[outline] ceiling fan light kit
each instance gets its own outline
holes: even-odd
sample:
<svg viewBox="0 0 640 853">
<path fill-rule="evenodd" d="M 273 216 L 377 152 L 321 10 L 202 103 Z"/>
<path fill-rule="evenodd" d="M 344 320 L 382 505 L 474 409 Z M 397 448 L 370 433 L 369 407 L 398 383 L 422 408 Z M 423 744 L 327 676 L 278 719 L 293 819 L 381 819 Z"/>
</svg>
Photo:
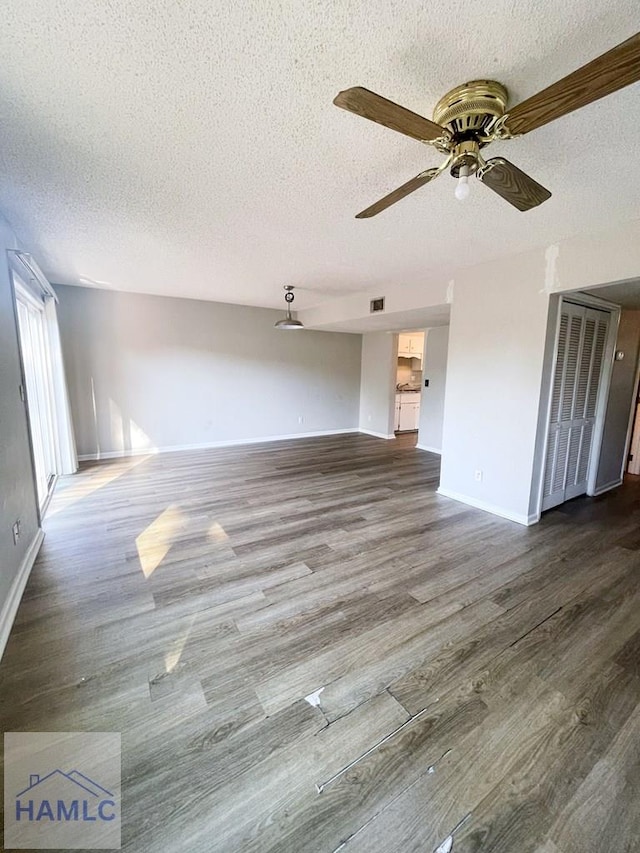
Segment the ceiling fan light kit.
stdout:
<svg viewBox="0 0 640 853">
<path fill-rule="evenodd" d="M 459 85 L 444 95 L 436 104 L 431 121 L 362 87 L 355 87 L 339 93 L 333 101 L 337 106 L 383 125 L 433 147 L 446 156 L 440 167 L 426 170 L 358 214 L 355 218 L 370 218 L 447 171 L 458 181 L 454 196 L 461 201 L 467 198 L 470 190 L 468 180 L 471 174 L 523 213 L 548 200 L 552 193 L 502 156 L 485 160 L 480 151 L 496 140 L 507 140 L 526 133 L 614 92 L 640 79 L 640 33 L 509 110 L 507 89 L 500 83 L 492 80 L 475 80 Z"/>
</svg>

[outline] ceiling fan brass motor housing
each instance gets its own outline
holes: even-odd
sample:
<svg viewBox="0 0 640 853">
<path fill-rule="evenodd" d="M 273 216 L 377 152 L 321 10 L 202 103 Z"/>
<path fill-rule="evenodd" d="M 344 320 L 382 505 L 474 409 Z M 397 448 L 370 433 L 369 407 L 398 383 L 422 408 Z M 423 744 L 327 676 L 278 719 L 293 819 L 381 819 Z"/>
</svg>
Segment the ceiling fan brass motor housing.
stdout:
<svg viewBox="0 0 640 853">
<path fill-rule="evenodd" d="M 465 83 L 451 90 L 438 101 L 434 110 L 433 119 L 436 123 L 448 128 L 454 136 L 466 137 L 471 134 L 482 136 L 490 122 L 504 114 L 507 105 L 508 95 L 506 88 L 498 82 L 489 80 L 478 80 Z"/>
<path fill-rule="evenodd" d="M 471 174 L 477 169 L 479 149 L 488 143 L 486 136 L 489 125 L 505 114 L 508 98 L 507 89 L 499 82 L 488 80 L 474 80 L 456 87 L 443 96 L 436 105 L 433 116 L 435 122 L 447 128 L 452 134 L 451 150 L 453 154 L 453 164 L 450 171 L 454 177 L 458 177 L 461 167 L 467 166 Z"/>
</svg>

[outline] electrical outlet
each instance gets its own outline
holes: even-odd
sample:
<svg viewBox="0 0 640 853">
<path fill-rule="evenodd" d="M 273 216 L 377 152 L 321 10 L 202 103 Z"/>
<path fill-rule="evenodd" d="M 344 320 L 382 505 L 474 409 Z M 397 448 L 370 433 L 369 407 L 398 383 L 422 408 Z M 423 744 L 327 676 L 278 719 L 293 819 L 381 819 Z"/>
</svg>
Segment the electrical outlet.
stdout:
<svg viewBox="0 0 640 853">
<path fill-rule="evenodd" d="M 14 545 L 17 545 L 19 539 L 21 534 L 21 523 L 18 518 L 12 526 L 12 530 Z"/>
<path fill-rule="evenodd" d="M 304 416 L 300 415 L 298 418 L 298 422 L 299 424 L 303 424 L 304 422 Z"/>
<path fill-rule="evenodd" d="M 372 415 L 370 414 L 368 414 L 368 422 L 371 422 L 372 420 Z"/>
<path fill-rule="evenodd" d="M 483 472 L 481 469 L 477 469 L 474 473 L 475 480 L 478 482 L 482 482 L 483 478 Z"/>
</svg>

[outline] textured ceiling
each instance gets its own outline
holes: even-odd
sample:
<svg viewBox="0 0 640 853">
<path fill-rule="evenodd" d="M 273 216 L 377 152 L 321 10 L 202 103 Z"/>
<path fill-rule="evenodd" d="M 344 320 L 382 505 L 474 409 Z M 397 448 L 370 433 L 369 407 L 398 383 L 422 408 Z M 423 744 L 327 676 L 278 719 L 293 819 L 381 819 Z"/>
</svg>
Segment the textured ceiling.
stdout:
<svg viewBox="0 0 640 853">
<path fill-rule="evenodd" d="M 439 159 L 435 150 L 333 107 L 331 98 L 346 86 L 363 85 L 428 116 L 441 93 L 466 79 L 489 76 L 505 83 L 516 103 L 633 34 L 638 28 L 638 0 L 612 0 L 605 7 L 590 0 L 488 0 L 483 4 L 459 0 L 254 0 L 240 3 L 176 0 L 4 0 L 2 11 L 0 86 L 0 207 L 53 281 L 271 306 L 282 304 L 282 284 L 299 285 L 295 307 L 307 307 L 353 291 L 384 292 L 471 264 L 637 218 L 640 184 L 637 157 L 640 93 L 638 84 L 522 138 L 492 146 L 492 155 L 503 153 L 552 190 L 553 198 L 538 209 L 522 215 L 475 181 L 468 202 L 455 201 L 453 180 L 445 176 L 371 221 L 356 221 L 353 214 Z"/>
<path fill-rule="evenodd" d="M 589 294 L 597 296 L 617 304 L 624 308 L 635 310 L 640 310 L 640 280 L 632 280 L 598 288 L 592 288 L 585 292 Z"/>
</svg>

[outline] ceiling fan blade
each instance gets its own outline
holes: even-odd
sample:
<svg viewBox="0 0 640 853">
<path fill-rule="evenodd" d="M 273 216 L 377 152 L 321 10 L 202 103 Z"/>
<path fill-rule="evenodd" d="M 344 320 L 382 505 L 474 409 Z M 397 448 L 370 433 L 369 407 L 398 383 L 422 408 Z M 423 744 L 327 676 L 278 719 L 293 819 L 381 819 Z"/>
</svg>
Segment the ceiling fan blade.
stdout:
<svg viewBox="0 0 640 853">
<path fill-rule="evenodd" d="M 441 126 L 362 87 L 354 87 L 340 92 L 333 101 L 335 105 L 420 141 L 433 140 L 447 135 L 447 131 Z"/>
<path fill-rule="evenodd" d="M 360 219 L 374 216 L 390 206 L 394 204 L 432 180 L 439 174 L 441 170 L 437 168 L 432 168 L 421 173 L 412 179 L 396 189 L 366 209 L 357 214 L 356 218 Z"/>
<path fill-rule="evenodd" d="M 640 80 L 640 32 L 611 50 L 509 110 L 506 125 L 512 134 L 524 134 Z"/>
<path fill-rule="evenodd" d="M 494 158 L 487 161 L 488 168 L 484 168 L 478 171 L 477 176 L 483 183 L 519 210 L 524 212 L 537 206 L 551 197 L 552 193 L 513 164 L 503 158 Z"/>
</svg>

